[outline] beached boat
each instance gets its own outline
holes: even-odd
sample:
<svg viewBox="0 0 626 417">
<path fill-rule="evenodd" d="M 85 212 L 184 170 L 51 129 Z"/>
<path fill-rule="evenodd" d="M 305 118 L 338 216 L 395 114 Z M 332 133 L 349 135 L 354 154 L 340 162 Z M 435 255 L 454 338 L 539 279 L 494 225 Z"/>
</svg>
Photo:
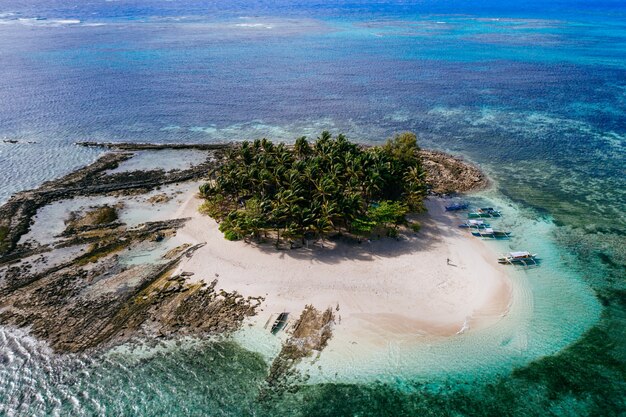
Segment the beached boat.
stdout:
<svg viewBox="0 0 626 417">
<path fill-rule="evenodd" d="M 501 217 L 501 211 L 495 209 L 490 207 L 486 207 L 488 208 L 480 208 L 473 212 L 468 213 L 468 218 L 472 219 L 473 218 L 484 218 Z"/>
<path fill-rule="evenodd" d="M 483 229 L 491 227 L 489 223 L 486 223 L 482 220 L 468 220 L 468 221 L 459 225 L 459 227 L 463 228 L 478 229 Z"/>
<path fill-rule="evenodd" d="M 278 333 L 284 327 L 287 322 L 288 317 L 289 313 L 285 312 L 281 313 L 280 313 L 271 328 L 271 333 L 274 334 Z"/>
<path fill-rule="evenodd" d="M 472 235 L 477 237 L 490 238 L 498 239 L 509 238 L 512 232 L 508 232 L 495 230 L 491 228 L 483 228 L 485 229 L 481 229 L 474 231 L 472 231 Z"/>
<path fill-rule="evenodd" d="M 502 264 L 522 265 L 526 266 L 533 265 L 537 265 L 537 255 L 531 253 L 527 251 L 518 251 L 514 252 L 511 252 L 498 258 L 498 262 Z"/>
<path fill-rule="evenodd" d="M 457 211 L 464 210 L 468 209 L 469 205 L 468 203 L 457 203 L 447 206 L 445 206 L 445 210 L 448 211 Z"/>
</svg>

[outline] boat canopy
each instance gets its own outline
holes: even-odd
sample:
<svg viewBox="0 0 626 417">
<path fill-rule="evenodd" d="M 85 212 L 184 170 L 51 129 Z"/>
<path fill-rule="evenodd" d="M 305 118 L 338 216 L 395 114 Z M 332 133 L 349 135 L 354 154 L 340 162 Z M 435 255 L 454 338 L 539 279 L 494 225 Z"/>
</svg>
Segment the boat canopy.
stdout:
<svg viewBox="0 0 626 417">
<path fill-rule="evenodd" d="M 526 257 L 531 255 L 530 252 L 526 251 L 518 251 L 516 252 L 510 252 L 510 256 L 517 258 L 518 257 Z"/>
<path fill-rule="evenodd" d="M 469 220 L 469 224 L 476 225 L 484 224 L 484 221 L 482 220 Z"/>
<path fill-rule="evenodd" d="M 486 228 L 484 233 L 494 233 L 494 232 L 493 228 Z"/>
</svg>

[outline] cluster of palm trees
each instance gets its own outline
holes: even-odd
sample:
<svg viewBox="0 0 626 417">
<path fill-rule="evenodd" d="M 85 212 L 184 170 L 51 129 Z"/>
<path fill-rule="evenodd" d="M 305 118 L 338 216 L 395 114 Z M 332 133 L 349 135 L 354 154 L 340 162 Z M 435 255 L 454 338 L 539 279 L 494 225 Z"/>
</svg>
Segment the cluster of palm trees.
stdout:
<svg viewBox="0 0 626 417">
<path fill-rule="evenodd" d="M 366 148 L 350 142 L 341 134 L 334 139 L 330 133 L 324 131 L 312 145 L 303 137 L 298 139 L 293 146 L 273 143 L 266 139 L 245 142 L 227 151 L 223 162 L 211 175 L 211 179 L 199 188 L 206 201 L 202 208 L 220 223 L 220 229 L 227 239 L 258 239 L 271 233 L 275 236 L 277 244 L 283 239 L 291 241 L 308 238 L 323 238 L 331 233 L 344 232 L 365 236 L 378 226 L 385 225 L 396 227 L 404 221 L 407 211 L 422 211 L 426 188 L 416 137 L 411 133 L 404 133 L 390 140 L 383 146 Z"/>
</svg>

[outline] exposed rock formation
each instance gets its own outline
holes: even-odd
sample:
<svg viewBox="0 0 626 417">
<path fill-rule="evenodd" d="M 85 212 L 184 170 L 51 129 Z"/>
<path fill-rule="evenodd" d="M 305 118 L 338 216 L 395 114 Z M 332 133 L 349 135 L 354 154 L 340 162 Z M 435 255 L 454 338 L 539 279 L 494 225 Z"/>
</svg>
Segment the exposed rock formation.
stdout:
<svg viewBox="0 0 626 417">
<path fill-rule="evenodd" d="M 172 337 L 183 334 L 192 335 L 222 334 L 238 329 L 246 316 L 254 315 L 262 299 L 251 297 L 245 298 L 237 293 L 218 290 L 214 280 L 210 285 L 202 282 L 188 283 L 189 274 L 170 275 L 183 257 L 190 256 L 200 245 L 184 244 L 168 251 L 158 260 L 138 265 L 124 261 L 125 254 L 143 250 L 158 250 L 188 219 L 177 219 L 149 222 L 130 228 L 118 220 L 116 205 L 104 205 L 73 213 L 66 223 L 66 228 L 53 242 L 46 245 L 16 245 L 21 236 L 27 233 L 38 209 L 52 202 L 82 196 L 142 194 L 163 185 L 201 179 L 213 166 L 213 155 L 208 153 L 206 161 L 188 169 L 165 172 L 161 170 L 137 171 L 110 174 L 106 172 L 134 155 L 130 153 L 109 153 L 98 159 L 95 163 L 57 180 L 47 182 L 37 189 L 16 194 L 0 210 L 0 324 L 29 328 L 33 335 L 49 342 L 53 349 L 63 352 L 78 352 L 116 344 L 138 337 Z"/>
<path fill-rule="evenodd" d="M 149 203 L 155 205 L 153 204 L 158 204 L 165 203 L 171 200 L 172 197 L 171 197 L 164 193 L 160 194 L 158 194 L 151 197 L 146 200 Z"/>
<path fill-rule="evenodd" d="M 118 143 L 112 142 L 94 142 L 84 141 L 82 142 L 77 142 L 76 145 L 86 147 L 92 147 L 105 148 L 115 150 L 130 151 L 153 150 L 176 149 L 180 150 L 184 149 L 191 150 L 211 151 L 225 149 L 233 146 L 233 142 L 225 143 L 193 144 L 176 144 L 140 143 L 126 143 L 122 142 Z"/>
<path fill-rule="evenodd" d="M 15 194 L 7 203 L 0 207 L 0 264 L 22 257 L 20 253 L 27 249 L 17 247 L 20 237 L 28 232 L 32 218 L 36 213 L 38 209 L 54 201 L 82 196 L 135 192 L 143 193 L 163 185 L 199 179 L 205 176 L 214 165 L 213 159 L 209 156 L 206 161 L 189 169 L 166 172 L 162 170 L 138 171 L 108 174 L 104 171 L 116 168 L 118 164 L 132 157 L 133 153 L 108 153 L 101 157 L 96 162 L 59 179 L 47 182 L 40 187 L 34 190 L 25 191 Z"/>
<path fill-rule="evenodd" d="M 444 194 L 474 191 L 484 188 L 488 185 L 488 178 L 478 168 L 461 159 L 445 153 L 431 150 L 422 150 L 421 155 L 423 159 L 423 165 L 426 172 L 426 179 L 431 188 L 430 191 L 435 194 Z"/>
<path fill-rule="evenodd" d="M 56 180 L 47 182 L 35 190 L 24 191 L 16 194 L 6 203 L 0 207 L 0 225 L 6 232 L 0 241 L 0 264 L 9 260 L 20 257 L 13 256 L 8 259 L 4 258 L 16 251 L 16 246 L 21 236 L 28 232 L 32 218 L 36 213 L 38 209 L 53 201 L 78 195 L 83 187 L 94 183 L 95 178 L 101 176 L 103 171 L 117 167 L 119 163 L 132 157 L 131 153 L 111 153 L 103 156 L 94 163 Z"/>
<path fill-rule="evenodd" d="M 273 361 L 266 381 L 266 385 L 259 396 L 263 400 L 267 400 L 285 391 L 292 391 L 297 389 L 299 383 L 304 382 L 307 378 L 294 367 L 303 359 L 323 350 L 332 336 L 332 326 L 336 318 L 331 307 L 321 312 L 311 305 L 307 305 L 294 325 L 290 337 L 284 344 L 279 354 Z"/>
<path fill-rule="evenodd" d="M 0 305 L 0 323 L 5 325 L 28 326 L 34 336 L 48 341 L 53 349 L 62 352 L 79 352 L 98 347 L 111 345 L 127 341 L 139 336 L 162 336 L 219 334 L 237 329 L 246 316 L 254 315 L 262 298 L 245 298 L 235 292 L 231 293 L 216 290 L 217 280 L 209 284 L 186 284 L 186 276 L 171 276 L 171 272 L 183 257 L 191 255 L 200 245 L 182 247 L 175 255 L 156 263 L 128 266 L 121 263 L 118 254 L 119 248 L 108 248 L 102 257 L 87 263 L 81 262 L 86 258 L 93 256 L 92 252 L 36 274 L 30 274 L 28 265 L 11 268 L 2 287 L 2 301 Z M 132 242 L 132 238 L 125 236 L 125 240 Z"/>
<path fill-rule="evenodd" d="M 98 228 L 104 225 L 109 225 L 118 219 L 117 211 L 118 207 L 113 207 L 108 205 L 104 205 L 99 207 L 94 207 L 84 212 L 72 212 L 69 219 L 66 222 L 66 229 L 64 234 L 70 234 L 78 230 L 85 230 L 94 228 Z"/>
</svg>

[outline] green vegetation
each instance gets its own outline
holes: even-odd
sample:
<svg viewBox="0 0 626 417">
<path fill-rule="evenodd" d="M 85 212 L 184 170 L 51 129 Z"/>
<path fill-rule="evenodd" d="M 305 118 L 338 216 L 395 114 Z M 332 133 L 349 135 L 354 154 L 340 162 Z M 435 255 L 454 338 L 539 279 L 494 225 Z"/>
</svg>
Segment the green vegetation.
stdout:
<svg viewBox="0 0 626 417">
<path fill-rule="evenodd" d="M 421 229 L 421 223 L 414 221 L 416 222 L 411 222 L 410 225 L 411 230 L 415 232 L 416 233 L 420 231 Z"/>
<path fill-rule="evenodd" d="M 334 233 L 348 233 L 362 238 L 382 229 L 388 236 L 397 236 L 399 226 L 406 223 L 405 217 L 408 212 L 422 211 L 426 187 L 416 136 L 410 132 L 399 135 L 382 146 L 366 148 L 350 142 L 342 135 L 334 139 L 328 132 L 324 132 L 311 144 L 303 137 L 298 139 L 292 148 L 282 144 L 277 145 L 266 139 L 243 143 L 227 152 L 222 165 L 212 173 L 210 181 L 200 187 L 201 194 L 206 200 L 200 210 L 220 221 L 220 229 L 228 240 L 248 238 L 259 239 L 271 233 L 278 244 L 282 238 L 292 242 L 298 239 L 323 238 Z"/>
</svg>

